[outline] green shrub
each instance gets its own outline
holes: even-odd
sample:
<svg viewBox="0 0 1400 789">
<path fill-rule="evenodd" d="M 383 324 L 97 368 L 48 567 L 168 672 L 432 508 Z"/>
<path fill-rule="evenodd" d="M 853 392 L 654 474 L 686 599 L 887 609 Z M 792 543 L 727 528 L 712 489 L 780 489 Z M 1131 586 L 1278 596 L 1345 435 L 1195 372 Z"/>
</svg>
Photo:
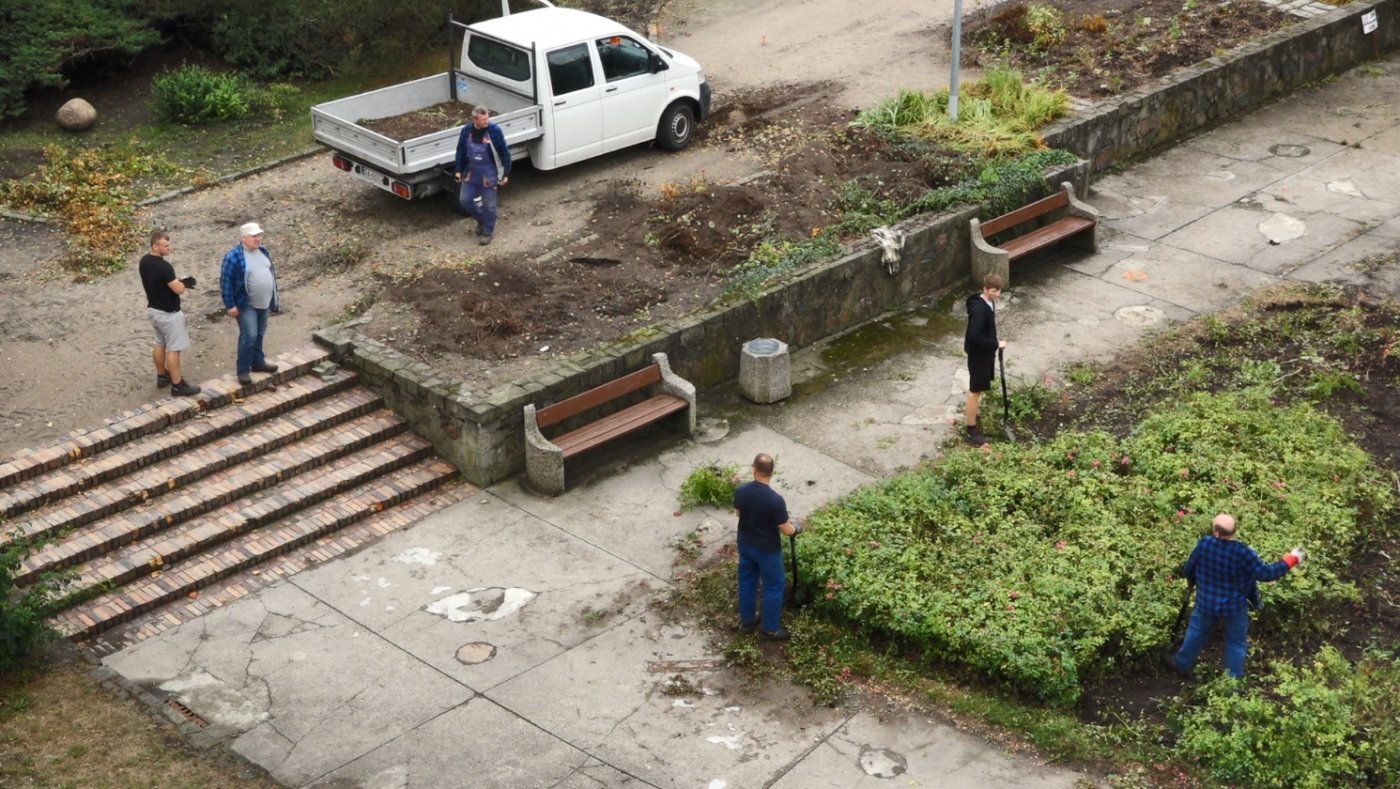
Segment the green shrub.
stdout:
<svg viewBox="0 0 1400 789">
<path fill-rule="evenodd" d="M 716 461 L 696 468 L 690 474 L 682 483 L 679 494 L 679 501 L 683 510 L 705 505 L 723 508 L 732 508 L 735 491 L 739 485 L 738 466 L 734 464 L 721 464 Z"/>
<path fill-rule="evenodd" d="M 62 69 L 75 59 L 100 57 L 106 54 L 132 55 L 160 40 L 158 33 L 147 28 L 135 14 L 135 4 L 125 0 L 25 0 L 21 2 L 7 2 L 0 16 L 4 24 L 5 46 L 0 49 L 0 117 L 21 115 L 26 111 L 25 90 L 36 87 L 60 87 L 66 84 Z"/>
<path fill-rule="evenodd" d="M 22 591 L 17 590 L 13 581 L 14 575 L 27 551 L 24 543 L 8 542 L 0 545 L 0 676 L 8 672 L 54 635 L 44 620 L 56 590 L 52 582 L 42 581 Z"/>
<path fill-rule="evenodd" d="M 178 69 L 158 75 L 152 82 L 157 109 L 168 119 L 181 123 L 201 125 L 243 117 L 250 112 L 253 95 L 258 91 L 247 77 L 237 73 L 215 72 L 202 66 L 184 65 Z"/>
<path fill-rule="evenodd" d="M 1201 760 L 1219 782 L 1251 786 L 1314 789 L 1338 786 L 1395 786 L 1400 780 L 1400 667 L 1391 656 L 1370 654 L 1354 666 L 1332 647 L 1324 646 L 1309 665 L 1295 667 L 1283 661 L 1273 663 L 1270 673 L 1243 687 L 1224 677 L 1197 691 L 1205 699 L 1179 708 L 1174 717 L 1181 729 L 1178 746 L 1190 758 Z"/>
<path fill-rule="evenodd" d="M 841 620 L 861 622 L 923 648 L 930 657 L 967 666 L 1055 704 L 1075 702 L 1083 678 L 1140 662 L 1165 646 L 1185 588 L 1176 572 L 1216 511 L 1228 510 L 1241 519 L 1248 541 L 1268 560 L 1296 545 L 1308 546 L 1314 557 L 1306 569 L 1266 588 L 1265 625 L 1305 627 L 1305 611 L 1321 603 L 1354 600 L 1358 591 L 1340 576 L 1365 534 L 1392 507 L 1392 493 L 1366 455 L 1343 433 L 1338 423 L 1307 404 L 1276 406 L 1266 390 L 1196 395 L 1144 421 L 1131 437 L 1120 440 L 1103 433 L 1066 433 L 1042 445 L 1001 445 L 987 452 L 953 451 L 936 464 L 863 488 L 813 516 L 803 559 L 810 581 L 823 589 L 818 609 Z"/>
</svg>

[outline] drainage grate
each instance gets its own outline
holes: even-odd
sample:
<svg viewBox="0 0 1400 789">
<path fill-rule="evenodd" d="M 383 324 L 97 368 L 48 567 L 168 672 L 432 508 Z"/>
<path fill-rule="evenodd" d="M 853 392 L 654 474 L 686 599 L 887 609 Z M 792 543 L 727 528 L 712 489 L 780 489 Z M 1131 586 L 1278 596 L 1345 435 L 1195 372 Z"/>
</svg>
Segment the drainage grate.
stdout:
<svg viewBox="0 0 1400 789">
<path fill-rule="evenodd" d="M 201 728 L 205 728 L 209 725 L 207 721 L 195 713 L 190 709 L 175 699 L 167 699 L 166 705 L 179 713 L 188 720 Z"/>
</svg>

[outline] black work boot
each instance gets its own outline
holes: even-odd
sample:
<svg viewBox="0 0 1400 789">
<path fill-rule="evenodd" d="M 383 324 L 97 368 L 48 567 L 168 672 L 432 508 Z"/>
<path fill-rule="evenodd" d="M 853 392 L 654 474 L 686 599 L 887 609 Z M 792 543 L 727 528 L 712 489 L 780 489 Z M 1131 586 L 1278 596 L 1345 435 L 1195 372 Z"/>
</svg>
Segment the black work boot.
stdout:
<svg viewBox="0 0 1400 789">
<path fill-rule="evenodd" d="M 966 434 L 964 438 L 964 443 L 974 446 L 982 446 L 989 443 L 988 439 L 981 432 L 979 428 L 975 425 L 969 425 L 966 430 Z"/>
</svg>

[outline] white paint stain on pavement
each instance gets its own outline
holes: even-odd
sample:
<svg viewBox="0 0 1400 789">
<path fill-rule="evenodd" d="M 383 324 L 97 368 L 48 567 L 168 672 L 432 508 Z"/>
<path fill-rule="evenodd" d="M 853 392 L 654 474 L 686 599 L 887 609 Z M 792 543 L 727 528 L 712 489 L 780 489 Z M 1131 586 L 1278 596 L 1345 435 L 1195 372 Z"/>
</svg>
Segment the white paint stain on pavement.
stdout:
<svg viewBox="0 0 1400 789">
<path fill-rule="evenodd" d="M 426 608 L 427 612 L 441 615 L 454 622 L 493 621 L 515 613 L 533 600 L 538 595 L 530 590 L 513 587 L 506 588 L 492 587 L 471 589 L 465 592 L 449 596 L 430 604 Z"/>
<path fill-rule="evenodd" d="M 440 552 L 432 551 L 428 549 L 419 547 L 415 547 L 402 552 L 392 557 L 393 561 L 408 564 L 415 564 L 429 566 L 435 565 L 441 556 Z"/>
<path fill-rule="evenodd" d="M 1303 221 L 1288 215 L 1280 213 L 1274 213 L 1270 218 L 1260 223 L 1257 229 L 1273 244 L 1281 244 L 1303 236 L 1306 232 L 1306 226 Z"/>
<path fill-rule="evenodd" d="M 201 669 L 197 669 L 190 673 L 175 677 L 161 684 L 159 688 L 177 697 L 180 702 L 209 722 L 245 731 L 268 719 L 268 713 L 259 709 L 248 699 L 217 678 Z"/>
<path fill-rule="evenodd" d="M 1330 192 L 1343 194 L 1354 197 L 1365 197 L 1363 193 L 1355 184 L 1352 180 L 1347 179 L 1327 183 L 1326 188 Z"/>
<path fill-rule="evenodd" d="M 721 744 L 730 750 L 738 750 L 742 747 L 740 743 L 745 734 L 741 733 L 740 734 L 729 736 L 711 736 L 707 738 L 707 741 L 714 744 Z"/>
<path fill-rule="evenodd" d="M 709 783 L 707 789 L 727 789 L 728 785 L 726 781 L 722 779 L 712 779 Z"/>
<path fill-rule="evenodd" d="M 376 579 L 376 584 L 378 588 L 385 589 L 389 588 L 394 584 L 392 584 L 384 578 L 382 577 Z"/>
<path fill-rule="evenodd" d="M 434 587 L 431 594 L 438 595 L 450 590 L 454 587 L 448 586 L 440 586 L 438 587 Z"/>
</svg>

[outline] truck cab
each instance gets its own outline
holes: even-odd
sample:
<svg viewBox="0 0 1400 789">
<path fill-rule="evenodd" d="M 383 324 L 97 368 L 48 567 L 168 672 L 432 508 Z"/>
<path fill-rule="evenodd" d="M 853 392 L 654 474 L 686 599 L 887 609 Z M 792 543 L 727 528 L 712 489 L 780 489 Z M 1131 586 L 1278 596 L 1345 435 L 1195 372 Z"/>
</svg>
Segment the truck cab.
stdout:
<svg viewBox="0 0 1400 789">
<path fill-rule="evenodd" d="M 607 18 L 576 10 L 550 7 L 521 12 L 469 26 L 457 75 L 459 92 L 470 92 L 471 80 L 479 79 L 536 101 L 542 107 L 542 136 L 525 143 L 523 152 L 538 169 L 551 169 L 654 139 L 661 147 L 677 151 L 690 143 L 696 124 L 709 113 L 710 90 L 699 64 L 688 56 L 650 43 L 638 34 Z"/>
</svg>

